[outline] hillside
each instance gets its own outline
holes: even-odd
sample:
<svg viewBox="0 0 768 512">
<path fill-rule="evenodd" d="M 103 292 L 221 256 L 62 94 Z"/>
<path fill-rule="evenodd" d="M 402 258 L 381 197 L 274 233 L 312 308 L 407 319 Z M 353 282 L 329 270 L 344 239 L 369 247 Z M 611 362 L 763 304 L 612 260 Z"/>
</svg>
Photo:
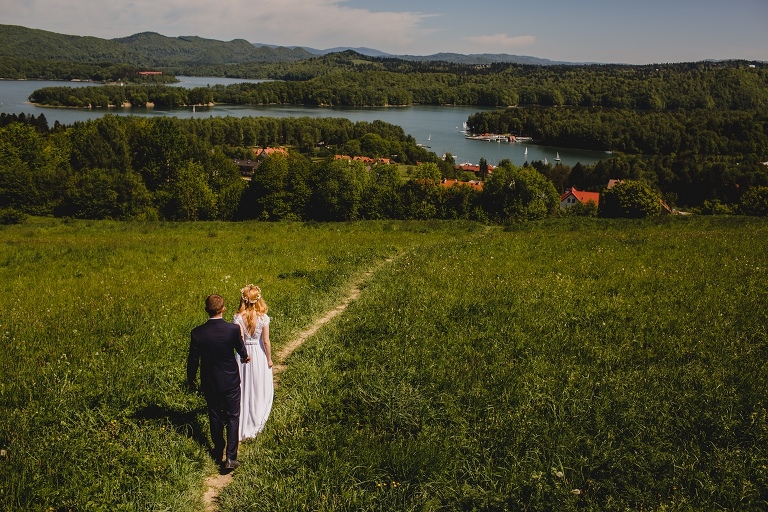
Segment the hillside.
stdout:
<svg viewBox="0 0 768 512">
<path fill-rule="evenodd" d="M 379 50 L 365 47 L 336 47 L 323 50 L 309 47 L 293 47 L 289 48 L 303 49 L 315 56 L 323 56 L 333 53 L 338 53 L 350 51 L 369 57 L 401 59 L 402 60 L 420 62 L 442 62 L 471 65 L 478 65 L 494 63 L 506 63 L 536 65 L 556 65 L 577 64 L 572 62 L 557 61 L 529 56 L 525 56 L 506 54 L 492 54 L 488 53 L 478 54 L 465 54 L 444 52 L 427 55 L 390 54 Z M 272 48 L 278 48 L 273 45 L 253 43 L 257 46 L 266 46 Z"/>
<path fill-rule="evenodd" d="M 93 37 L 68 35 L 11 25 L 0 25 L 0 57 L 36 60 L 64 61 L 79 63 L 122 63 L 142 66 L 165 67 L 184 65 L 212 65 L 295 61 L 312 57 L 310 53 L 300 49 L 257 47 L 241 39 L 226 42 L 192 36 L 168 37 L 152 32 L 146 32 L 119 39 L 104 39 Z"/>
<path fill-rule="evenodd" d="M 93 37 L 67 35 L 41 30 L 11 25 L 0 25 L 0 57 L 35 60 L 64 61 L 83 63 L 92 63 L 111 62 L 116 63 L 147 64 L 140 55 L 136 53 L 128 46 L 110 40 Z"/>
<path fill-rule="evenodd" d="M 127 37 L 112 40 L 140 55 L 149 59 L 158 66 L 171 66 L 197 64 L 204 65 L 216 65 L 229 64 L 279 62 L 300 60 L 312 57 L 310 53 L 300 49 L 257 47 L 243 39 L 237 39 L 227 42 L 203 38 L 195 36 L 182 36 L 173 38 L 152 32 L 144 32 Z"/>
<path fill-rule="evenodd" d="M 117 63 L 151 67 L 215 66 L 259 63 L 263 64 L 293 62 L 351 50 L 363 56 L 399 59 L 414 62 L 443 62 L 470 65 L 479 65 L 497 62 L 538 65 L 569 64 L 534 57 L 503 54 L 477 54 L 439 53 L 425 56 L 411 55 L 392 55 L 372 48 L 336 47 L 323 50 L 296 46 L 286 47 L 260 43 L 251 43 L 243 39 L 222 41 L 193 36 L 168 37 L 155 32 L 143 32 L 122 38 L 108 39 L 86 36 L 69 35 L 12 25 L 0 25 L 0 57 L 31 60 L 60 61 L 95 64 Z"/>
</svg>

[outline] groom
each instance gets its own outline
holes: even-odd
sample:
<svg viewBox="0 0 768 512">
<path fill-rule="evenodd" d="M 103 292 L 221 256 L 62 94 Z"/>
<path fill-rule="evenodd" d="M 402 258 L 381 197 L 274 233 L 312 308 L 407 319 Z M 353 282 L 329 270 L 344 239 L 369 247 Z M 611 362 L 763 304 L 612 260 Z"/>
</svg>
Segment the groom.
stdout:
<svg viewBox="0 0 768 512">
<path fill-rule="evenodd" d="M 213 456 L 220 463 L 225 451 L 224 430 L 226 425 L 226 458 L 224 469 L 233 470 L 238 467 L 237 454 L 239 438 L 240 393 L 240 374 L 235 352 L 239 354 L 242 362 L 250 363 L 240 328 L 235 324 L 227 322 L 221 317 L 225 309 L 224 300 L 220 295 L 214 294 L 206 297 L 205 308 L 210 320 L 191 331 L 191 339 L 187 361 L 187 378 L 190 389 L 195 389 L 198 365 L 200 361 L 200 372 L 201 388 L 207 403 L 211 435 L 214 446 Z"/>
</svg>

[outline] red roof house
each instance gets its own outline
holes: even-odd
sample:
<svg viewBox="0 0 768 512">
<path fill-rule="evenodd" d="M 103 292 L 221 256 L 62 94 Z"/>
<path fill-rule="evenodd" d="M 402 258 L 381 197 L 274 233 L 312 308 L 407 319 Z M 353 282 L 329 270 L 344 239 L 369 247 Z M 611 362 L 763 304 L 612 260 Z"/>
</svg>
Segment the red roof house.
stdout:
<svg viewBox="0 0 768 512">
<path fill-rule="evenodd" d="M 577 203 L 585 204 L 591 201 L 598 205 L 600 194 L 597 192 L 578 191 L 575 187 L 572 187 L 560 196 L 560 208 L 563 209 L 570 207 Z"/>
<path fill-rule="evenodd" d="M 474 189 L 480 191 L 484 188 L 482 182 L 473 180 L 466 182 L 459 181 L 459 180 L 443 178 L 440 183 L 443 187 L 447 188 L 451 188 L 457 186 L 466 186 Z"/>
</svg>

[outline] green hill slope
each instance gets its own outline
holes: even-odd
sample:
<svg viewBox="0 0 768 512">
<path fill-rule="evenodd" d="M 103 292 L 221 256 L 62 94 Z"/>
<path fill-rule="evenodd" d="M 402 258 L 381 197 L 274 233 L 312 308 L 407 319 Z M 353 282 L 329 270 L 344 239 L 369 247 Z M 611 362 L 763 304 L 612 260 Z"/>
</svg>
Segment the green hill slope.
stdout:
<svg viewBox="0 0 768 512">
<path fill-rule="evenodd" d="M 74 36 L 11 25 L 0 25 L 0 57 L 20 58 L 34 60 L 52 60 L 85 63 L 116 62 L 138 64 L 147 64 L 130 47 L 111 40 L 87 36 Z"/>
<path fill-rule="evenodd" d="M 112 40 L 86 36 L 75 36 L 11 25 L 0 25 L 0 57 L 17 58 L 35 60 L 51 60 L 84 63 L 123 63 L 141 66 L 212 65 L 265 62 L 293 61 L 313 57 L 303 49 L 257 47 L 241 38 L 226 42 L 193 36 L 169 37 L 153 32 L 146 32 Z"/>
</svg>

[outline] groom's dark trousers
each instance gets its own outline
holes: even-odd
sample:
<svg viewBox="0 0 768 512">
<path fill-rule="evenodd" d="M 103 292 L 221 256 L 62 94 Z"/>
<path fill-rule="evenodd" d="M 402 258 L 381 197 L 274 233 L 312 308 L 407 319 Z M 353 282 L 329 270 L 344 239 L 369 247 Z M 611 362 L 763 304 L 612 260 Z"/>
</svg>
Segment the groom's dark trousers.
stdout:
<svg viewBox="0 0 768 512">
<path fill-rule="evenodd" d="M 239 364 L 235 352 L 244 360 L 248 357 L 239 326 L 219 318 L 213 318 L 192 330 L 187 365 L 187 382 L 194 387 L 199 361 L 201 388 L 207 403 L 211 434 L 215 456 L 219 457 L 223 454 L 225 446 L 224 432 L 226 429 L 226 459 L 237 460 L 239 437 L 240 391 L 240 379 Z"/>
</svg>

